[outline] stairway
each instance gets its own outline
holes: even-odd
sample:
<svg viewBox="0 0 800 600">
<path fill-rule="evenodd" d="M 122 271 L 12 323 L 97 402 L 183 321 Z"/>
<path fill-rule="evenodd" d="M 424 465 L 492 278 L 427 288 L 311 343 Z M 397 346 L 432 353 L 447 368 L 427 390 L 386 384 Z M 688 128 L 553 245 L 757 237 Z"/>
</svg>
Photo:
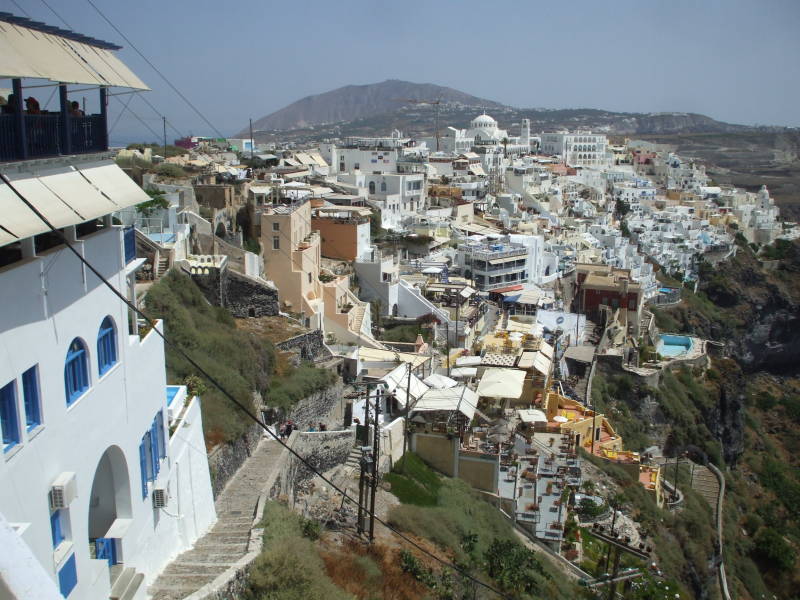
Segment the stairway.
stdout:
<svg viewBox="0 0 800 600">
<path fill-rule="evenodd" d="M 355 304 L 351 310 L 353 311 L 352 331 L 357 334 L 360 334 L 362 325 L 366 310 L 364 306 L 360 304 Z"/>
<path fill-rule="evenodd" d="M 155 279 L 159 279 L 169 268 L 169 261 L 168 257 L 163 256 L 159 256 L 157 263 L 155 266 L 155 271 L 154 275 Z"/>
<path fill-rule="evenodd" d="M 692 478 L 692 488 L 708 502 L 711 507 L 714 514 L 716 515 L 718 497 L 719 495 L 719 482 L 715 475 L 707 467 L 700 465 L 695 465 Z"/>
<path fill-rule="evenodd" d="M 348 477 L 356 479 L 360 476 L 360 459 L 362 453 L 360 447 L 353 447 L 347 457 L 344 464 L 344 469 Z"/>
<path fill-rule="evenodd" d="M 144 575 L 136 572 L 134 568 L 130 567 L 127 568 L 120 564 L 112 566 L 110 570 L 111 586 L 110 600 L 133 600 L 135 597 L 144 579 Z"/>
<path fill-rule="evenodd" d="M 149 589 L 152 600 L 179 600 L 185 598 L 205 585 L 210 583 L 230 568 L 247 553 L 257 504 L 264 485 L 284 449 L 274 441 L 262 440 L 256 450 L 243 464 L 216 499 L 215 504 L 218 520 L 212 529 L 195 543 L 193 547 L 179 556 L 166 567 Z"/>
</svg>

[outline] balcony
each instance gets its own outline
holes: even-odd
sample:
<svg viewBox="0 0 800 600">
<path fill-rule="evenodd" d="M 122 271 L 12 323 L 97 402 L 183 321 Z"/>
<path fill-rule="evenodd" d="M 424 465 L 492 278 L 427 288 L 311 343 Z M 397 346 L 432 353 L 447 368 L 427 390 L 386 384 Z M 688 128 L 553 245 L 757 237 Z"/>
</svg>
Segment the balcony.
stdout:
<svg viewBox="0 0 800 600">
<path fill-rule="evenodd" d="M 62 155 L 93 153 L 108 150 L 105 115 L 92 115 L 81 117 L 66 116 L 66 125 L 62 113 L 47 113 L 43 114 L 25 114 L 20 118 L 15 114 L 0 114 L 0 162 L 52 157 Z"/>
</svg>

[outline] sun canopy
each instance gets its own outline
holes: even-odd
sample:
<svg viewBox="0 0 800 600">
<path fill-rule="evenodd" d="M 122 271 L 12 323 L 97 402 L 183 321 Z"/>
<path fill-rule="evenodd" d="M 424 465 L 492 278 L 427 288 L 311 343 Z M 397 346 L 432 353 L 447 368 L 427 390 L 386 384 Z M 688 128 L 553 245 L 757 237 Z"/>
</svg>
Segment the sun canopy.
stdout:
<svg viewBox="0 0 800 600">
<path fill-rule="evenodd" d="M 449 377 L 439 374 L 431 374 L 423 380 L 424 383 L 432 388 L 439 389 L 445 389 L 453 387 L 459 384 Z"/>
<path fill-rule="evenodd" d="M 140 90 L 150 89 L 112 53 L 111 49 L 119 47 L 75 35 L 61 35 L 36 28 L 32 25 L 45 25 L 30 22 L 31 27 L 18 23 L 13 23 L 5 18 L 0 18 L 0 77 L 17 78 L 40 78 L 62 83 L 122 87 Z M 74 38 L 85 39 L 85 43 Z M 48 29 L 58 31 L 57 27 Z"/>
<path fill-rule="evenodd" d="M 458 379 L 462 378 L 466 378 L 475 377 L 477 374 L 477 367 L 457 367 L 451 369 L 450 373 L 450 377 Z"/>
<path fill-rule="evenodd" d="M 59 228 L 80 224 L 140 203 L 149 200 L 149 196 L 110 160 L 100 163 L 90 163 L 79 168 L 69 167 L 39 171 L 35 173 L 22 173 L 6 174 L 12 186 L 52 223 L 54 227 Z M 49 227 L 26 206 L 8 185 L 3 182 L 0 186 L 0 246 L 50 231 Z"/>
<path fill-rule="evenodd" d="M 478 395 L 482 397 L 493 398 L 507 398 L 516 399 L 520 398 L 522 394 L 525 375 L 524 371 L 516 369 L 496 368 L 487 368 L 484 373 L 477 390 Z"/>
<path fill-rule="evenodd" d="M 475 392 L 463 385 L 446 389 L 429 389 L 416 403 L 411 412 L 436 411 L 443 411 L 452 412 L 457 411 L 464 415 L 467 419 L 472 420 L 475 413 L 478 401 L 478 397 Z"/>
<path fill-rule="evenodd" d="M 388 391 L 394 393 L 401 407 L 405 407 L 408 401 L 409 379 L 408 363 L 399 365 L 380 380 L 385 384 Z M 430 388 L 426 384 L 411 372 L 410 379 L 410 394 L 412 402 L 422 396 Z"/>
<path fill-rule="evenodd" d="M 536 409 L 525 409 L 521 410 L 518 410 L 517 413 L 521 421 L 524 423 L 547 422 L 547 418 L 544 412 L 540 410 Z"/>
<path fill-rule="evenodd" d="M 479 356 L 463 356 L 456 359 L 456 367 L 475 367 L 479 366 L 482 362 L 482 358 Z"/>
</svg>

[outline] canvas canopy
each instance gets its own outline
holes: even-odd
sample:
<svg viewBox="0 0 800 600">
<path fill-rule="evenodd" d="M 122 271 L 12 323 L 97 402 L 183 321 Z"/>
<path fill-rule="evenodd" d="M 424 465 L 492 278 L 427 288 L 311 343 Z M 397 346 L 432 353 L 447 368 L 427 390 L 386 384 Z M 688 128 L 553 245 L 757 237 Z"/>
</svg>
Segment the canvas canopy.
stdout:
<svg viewBox="0 0 800 600">
<path fill-rule="evenodd" d="M 517 413 L 521 421 L 524 423 L 547 422 L 547 418 L 544 412 L 540 410 L 536 409 L 525 409 L 521 410 L 518 410 Z"/>
<path fill-rule="evenodd" d="M 458 379 L 459 378 L 464 378 L 475 377 L 477 374 L 477 367 L 456 367 L 451 369 L 450 373 L 450 377 Z"/>
<path fill-rule="evenodd" d="M 411 412 L 436 411 L 441 411 L 452 412 L 457 411 L 464 415 L 468 420 L 472 420 L 475 413 L 478 401 L 478 395 L 463 384 L 449 389 L 429 389 L 414 405 Z"/>
<path fill-rule="evenodd" d="M 484 373 L 477 390 L 478 395 L 482 397 L 493 398 L 505 398 L 518 399 L 522 395 L 525 372 L 517 369 L 497 368 L 487 368 Z"/>
<path fill-rule="evenodd" d="M 445 389 L 453 387 L 459 384 L 453 379 L 444 375 L 434 373 L 423 380 L 424 383 L 432 388 L 441 389 Z"/>
<path fill-rule="evenodd" d="M 119 48 L 103 43 L 103 47 L 56 34 L 0 19 L 0 77 L 15 78 L 40 78 L 62 83 L 125 87 L 140 90 L 150 89 L 112 53 L 111 48 Z"/>
<path fill-rule="evenodd" d="M 394 393 L 401 407 L 405 407 L 408 401 L 409 389 L 412 402 L 422 396 L 430 388 L 426 384 L 411 372 L 409 388 L 409 367 L 407 362 L 398 366 L 380 380 L 385 384 L 388 391 Z"/>
<path fill-rule="evenodd" d="M 149 196 L 110 160 L 88 164 L 79 168 L 66 167 L 30 173 L 6 174 L 12 186 L 57 228 L 61 228 L 82 223 L 149 200 Z M 0 186 L 0 205 L 3 209 L 0 215 L 0 246 L 49 231 L 49 227 L 26 206 L 8 185 L 3 182 Z"/>
<path fill-rule="evenodd" d="M 479 366 L 482 362 L 482 358 L 479 356 L 463 356 L 456 359 L 456 367 L 475 367 Z"/>
</svg>

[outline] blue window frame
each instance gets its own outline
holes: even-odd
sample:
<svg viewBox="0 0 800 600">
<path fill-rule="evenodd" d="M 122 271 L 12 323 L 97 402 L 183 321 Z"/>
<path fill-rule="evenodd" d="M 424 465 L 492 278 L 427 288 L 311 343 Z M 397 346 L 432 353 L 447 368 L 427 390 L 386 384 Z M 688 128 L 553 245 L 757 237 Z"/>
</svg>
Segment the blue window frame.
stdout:
<svg viewBox="0 0 800 600">
<path fill-rule="evenodd" d="M 75 556 L 74 552 L 67 560 L 62 568 L 58 572 L 59 589 L 63 597 L 66 599 L 77 584 L 77 573 Z"/>
<path fill-rule="evenodd" d="M 61 542 L 64 541 L 65 537 L 62 525 L 62 515 L 61 510 L 55 510 L 50 517 L 52 545 L 54 549 L 58 547 Z"/>
<path fill-rule="evenodd" d="M 23 373 L 22 377 L 23 395 L 25 412 L 26 426 L 28 431 L 32 430 L 42 423 L 41 412 L 41 402 L 39 389 L 38 368 L 37 364 Z"/>
<path fill-rule="evenodd" d="M 4 453 L 8 451 L 20 442 L 19 420 L 18 415 L 16 391 L 16 382 L 13 381 L 0 388 L 0 429 L 2 432 L 2 441 Z"/>
<path fill-rule="evenodd" d="M 160 459 L 159 438 L 156 420 L 154 417 L 149 434 L 150 436 L 150 456 L 152 471 L 152 478 L 154 481 L 160 471 Z"/>
<path fill-rule="evenodd" d="M 148 494 L 147 459 L 146 452 L 145 439 L 143 438 L 140 444 L 139 449 L 140 467 L 141 479 L 142 495 L 143 499 L 146 499 Z"/>
<path fill-rule="evenodd" d="M 65 390 L 67 405 L 71 405 L 76 400 L 89 388 L 89 377 L 87 353 L 84 343 L 77 338 L 70 344 L 65 363 Z"/>
<path fill-rule="evenodd" d="M 116 333 L 113 319 L 107 316 L 102 322 L 99 331 L 97 341 L 98 369 L 101 376 L 111 368 L 117 361 Z"/>
</svg>

